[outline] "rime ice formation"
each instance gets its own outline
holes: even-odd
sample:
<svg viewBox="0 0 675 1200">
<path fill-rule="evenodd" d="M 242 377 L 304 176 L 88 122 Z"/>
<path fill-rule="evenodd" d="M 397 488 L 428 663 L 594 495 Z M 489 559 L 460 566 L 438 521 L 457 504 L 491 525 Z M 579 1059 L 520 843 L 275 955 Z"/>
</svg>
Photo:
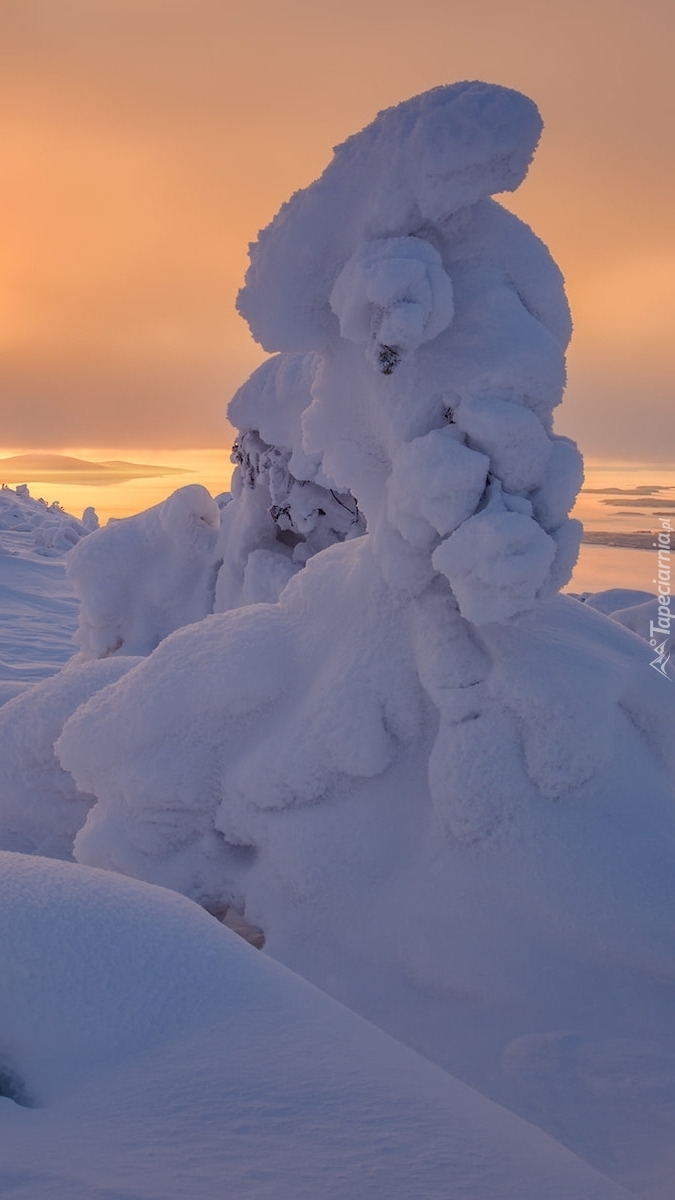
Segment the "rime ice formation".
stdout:
<svg viewBox="0 0 675 1200">
<path fill-rule="evenodd" d="M 302 448 L 302 414 L 311 402 L 311 387 L 316 364 L 315 355 L 283 355 L 266 361 L 238 391 L 228 407 L 229 420 L 240 430 L 232 457 L 237 465 L 232 480 L 232 501 L 224 508 L 219 549 L 222 561 L 216 589 L 215 610 L 220 612 L 246 604 L 276 601 L 288 582 L 313 555 L 331 545 L 360 536 L 365 532 L 365 522 L 353 495 L 337 488 L 321 469 L 321 455 L 308 455 Z"/>
<path fill-rule="evenodd" d="M 37 551 L 46 556 L 55 555 L 69 550 L 88 534 L 98 528 L 98 519 L 93 507 L 85 509 L 81 520 L 64 511 L 58 502 L 47 504 L 44 500 L 31 497 L 28 486 L 20 483 L 15 490 L 3 484 L 0 490 L 0 531 L 31 534 Z"/>
<path fill-rule="evenodd" d="M 240 430 L 233 500 L 223 510 L 213 617 L 168 639 L 140 669 L 75 715 L 59 743 L 63 763 L 98 801 L 78 839 L 77 854 L 85 860 L 169 882 L 208 903 L 221 901 L 234 886 L 231 846 L 268 844 L 268 815 L 362 790 L 422 752 L 433 823 L 450 842 L 469 844 L 529 818 L 543 798 L 558 800 L 601 781 L 622 740 L 622 724 L 632 707 L 630 670 L 616 676 L 603 663 L 579 676 L 571 650 L 561 671 L 556 643 L 566 638 L 565 601 L 547 601 L 570 576 L 581 530 L 568 516 L 583 474 L 574 443 L 552 433 L 552 410 L 562 397 L 569 319 L 560 272 L 530 230 L 490 199 L 490 193 L 518 187 L 534 150 L 541 126 L 534 104 L 517 93 L 480 83 L 441 88 L 379 115 L 370 127 L 341 146 L 321 179 L 289 202 L 251 250 L 251 266 L 238 304 L 265 348 L 281 350 L 240 389 L 229 410 Z M 538 668 L 530 679 L 520 663 L 556 619 L 564 632 L 538 646 Z M 157 738 L 167 739 L 166 789 L 149 769 Z M 95 535 L 73 557 L 71 576 L 98 547 Z M 541 709 L 555 673 L 556 695 L 542 724 Z M 192 716 L 176 726 L 177 698 Z M 279 608 L 246 607 L 279 599 Z M 196 664 L 212 665 L 206 681 Z"/>
<path fill-rule="evenodd" d="M 230 844 L 258 844 L 267 811 L 307 804 L 381 776 L 436 725 L 426 778 L 435 819 L 447 837 L 467 843 L 488 835 L 539 794 L 556 795 L 593 777 L 603 760 L 601 748 L 575 771 L 561 766 L 565 751 L 533 752 L 531 742 L 567 743 L 573 719 L 552 722 L 546 735 L 498 689 L 492 645 L 502 621 L 527 614 L 569 579 L 581 529 L 567 517 L 582 478 L 577 448 L 552 433 L 552 410 L 562 397 L 570 323 L 560 272 L 533 233 L 489 198 L 492 192 L 518 187 L 534 151 L 542 123 L 533 104 L 518 93 L 481 84 L 462 84 L 430 92 L 386 113 L 339 149 L 320 181 L 291 199 L 254 247 L 239 307 L 266 348 L 280 350 L 240 389 L 229 411 L 239 429 L 233 499 L 223 510 L 214 621 L 169 644 L 147 665 L 148 676 L 185 660 L 190 689 L 190 655 L 212 652 L 229 677 L 226 689 L 217 681 L 201 721 L 222 728 L 208 769 L 210 804 L 201 785 L 171 803 L 171 843 L 187 864 L 178 884 L 209 902 L 230 885 L 217 863 Z M 96 702 L 72 723 L 61 744 L 63 759 L 100 799 L 77 843 L 83 859 L 145 874 L 134 843 L 135 820 L 112 850 L 106 828 L 119 824 L 105 792 L 105 750 L 93 759 L 74 730 L 99 710 Z M 135 816 L 159 831 L 165 798 L 146 796 Z M 254 686 L 224 664 L 247 640 Z M 228 750 L 230 714 L 237 726 L 242 708 L 262 715 Z M 281 597 L 281 610 L 225 616 L 225 611 Z M 92 538 L 73 559 L 71 577 L 98 546 Z M 118 778 L 114 790 L 135 813 L 138 805 Z M 142 756 L 143 720 L 129 736 Z M 177 812 L 185 820 L 185 847 L 176 835 Z M 158 831 L 164 880 L 167 841 Z M 201 861 L 196 839 L 205 837 L 208 850 Z M 141 673 L 122 686 L 143 687 Z M 317 652 L 335 666 L 317 666 Z M 148 650 L 132 638 L 130 652 Z"/>
<path fill-rule="evenodd" d="M 273 358 L 259 368 L 230 402 L 230 417 L 240 431 L 233 452 L 232 493 L 214 499 L 199 485 L 184 486 L 162 503 L 138 515 L 109 523 L 67 556 L 67 572 L 80 600 L 79 647 L 86 658 L 149 654 L 170 633 L 209 614 L 252 603 L 275 602 L 291 577 L 320 549 L 365 533 L 365 522 L 352 495 L 337 489 L 321 470 L 320 457 L 302 453 L 300 418 L 311 399 L 313 356 L 291 355 Z"/>
<path fill-rule="evenodd" d="M 649 1009 L 659 1053 L 667 1036 L 652 981 L 675 980 L 670 917 L 674 900 L 673 683 L 650 671 L 644 641 L 558 590 L 571 576 L 581 529 L 568 516 L 583 475 L 575 444 L 553 433 L 552 412 L 562 397 L 570 322 L 560 273 L 540 240 L 490 196 L 519 186 L 532 156 L 542 124 L 533 103 L 508 89 L 472 83 L 440 88 L 385 112 L 341 147 L 319 181 L 294 196 L 255 244 L 239 307 L 263 347 L 277 353 L 240 389 L 229 411 L 240 433 L 232 500 L 222 509 L 217 546 L 209 540 L 209 564 L 222 558 L 208 615 L 168 634 L 119 680 L 98 691 L 67 720 L 55 749 L 83 798 L 96 798 L 75 840 L 76 859 L 180 890 L 216 912 L 230 904 L 264 929 L 269 952 L 519 1111 L 544 1114 L 542 1124 L 605 1168 L 619 1172 L 622 1153 L 635 1178 L 669 1153 L 643 1115 L 664 1101 L 645 1091 L 616 1106 L 602 1090 L 618 1045 L 645 1046 L 640 1014 Z M 555 1063 L 574 1080 L 578 1105 L 601 1104 L 607 1132 L 589 1149 L 585 1122 L 562 1103 Z M 607 996 L 624 980 L 625 991 L 597 1028 L 598 995 Z M 543 1105 L 531 1087 L 553 1063 Z M 95 554 L 95 534 L 76 555 Z"/>
<path fill-rule="evenodd" d="M 77 545 L 67 558 L 67 573 L 82 602 L 77 639 L 85 655 L 100 659 L 121 650 L 126 655 L 150 654 L 160 640 L 177 627 L 199 620 L 212 611 L 217 568 L 216 551 L 220 521 L 219 507 L 203 486 L 192 484 L 177 490 L 167 500 L 133 517 L 112 522 Z"/>
</svg>

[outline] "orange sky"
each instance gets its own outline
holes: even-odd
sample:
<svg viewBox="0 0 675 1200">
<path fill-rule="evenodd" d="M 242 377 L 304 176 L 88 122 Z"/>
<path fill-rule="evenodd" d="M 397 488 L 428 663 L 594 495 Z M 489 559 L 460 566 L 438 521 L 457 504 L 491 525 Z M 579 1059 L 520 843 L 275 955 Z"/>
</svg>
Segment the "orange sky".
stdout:
<svg viewBox="0 0 675 1200">
<path fill-rule="evenodd" d="M 519 88 L 538 101 L 547 127 L 529 179 L 508 203 L 546 240 L 566 274 L 575 321 L 568 396 L 557 424 L 592 455 L 667 462 L 675 457 L 673 314 L 675 310 L 675 236 L 673 221 L 672 49 L 675 42 L 674 0 L 471 0 L 248 0 L 235 4 L 228 0 L 0 0 L 0 445 L 9 448 L 86 445 L 193 447 L 227 443 L 224 409 L 230 394 L 262 356 L 233 306 L 245 270 L 247 245 L 289 194 L 321 173 L 335 144 L 370 120 L 379 109 L 442 82 L 479 77 Z"/>
</svg>

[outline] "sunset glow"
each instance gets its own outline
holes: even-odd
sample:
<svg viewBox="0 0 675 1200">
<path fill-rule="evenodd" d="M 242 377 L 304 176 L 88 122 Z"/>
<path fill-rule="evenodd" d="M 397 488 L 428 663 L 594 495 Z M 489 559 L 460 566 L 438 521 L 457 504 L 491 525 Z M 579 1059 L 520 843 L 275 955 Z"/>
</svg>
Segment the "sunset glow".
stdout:
<svg viewBox="0 0 675 1200">
<path fill-rule="evenodd" d="M 279 6 L 267 0 L 237 8 L 208 0 L 15 0 L 2 6 L 1 62 L 3 187 L 0 191 L 0 406 L 2 441 L 9 446 L 228 446 L 225 403 L 262 355 L 233 307 L 246 267 L 246 248 L 288 195 L 321 173 L 335 144 L 368 122 L 377 110 L 441 82 L 478 76 L 521 89 L 537 100 L 547 125 L 529 177 L 516 195 L 505 200 L 550 246 L 565 273 L 575 321 L 568 394 L 557 426 L 593 455 L 669 462 L 673 440 L 673 351 L 670 330 L 675 274 L 668 84 L 675 11 L 669 0 L 597 0 L 558 7 L 527 1 L 480 0 L 470 8 L 447 0 L 424 0 L 412 11 L 401 0 L 342 3 L 338 11 L 299 0 Z"/>
</svg>

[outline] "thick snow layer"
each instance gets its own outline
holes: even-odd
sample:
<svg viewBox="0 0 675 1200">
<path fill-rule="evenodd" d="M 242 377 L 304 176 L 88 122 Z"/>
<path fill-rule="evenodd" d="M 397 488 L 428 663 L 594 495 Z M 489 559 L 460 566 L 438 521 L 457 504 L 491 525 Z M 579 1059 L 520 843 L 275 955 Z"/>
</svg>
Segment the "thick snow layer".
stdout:
<svg viewBox="0 0 675 1200">
<path fill-rule="evenodd" d="M 251 250 L 251 265 L 239 303 L 254 333 L 268 348 L 285 351 L 262 366 L 233 398 L 228 415 L 238 429 L 232 499 L 222 512 L 218 546 L 189 572 L 180 517 L 159 509 L 102 531 L 71 555 L 70 573 L 82 601 L 80 640 L 86 654 L 148 653 L 169 631 L 207 614 L 258 602 L 274 602 L 309 558 L 333 544 L 367 533 L 374 539 L 379 568 L 391 586 L 418 593 L 439 573 L 449 579 L 463 615 L 474 624 L 498 620 L 528 609 L 568 581 L 574 565 L 581 529 L 567 518 L 582 480 L 581 459 L 573 443 L 552 434 L 552 410 L 560 401 L 565 379 L 564 349 L 571 331 L 561 274 L 533 232 L 490 200 L 492 193 L 515 188 L 524 176 L 540 132 L 541 121 L 532 101 L 507 89 L 475 82 L 442 87 L 385 112 L 340 149 L 320 180 L 288 202 Z M 503 532 L 512 549 L 496 570 L 484 559 Z M 481 509 L 499 490 L 506 515 L 481 517 Z M 483 557 L 474 562 L 474 529 L 485 532 Z M 204 521 L 209 502 L 192 488 L 197 507 Z"/>
<path fill-rule="evenodd" d="M 239 304 L 254 333 L 268 348 L 284 350 L 277 369 L 281 378 L 293 370 L 302 383 L 288 407 L 294 418 L 283 432 L 293 457 L 319 471 L 332 488 L 356 498 L 376 545 L 380 568 L 391 586 L 423 591 L 436 571 L 448 576 L 463 616 L 477 624 L 525 611 L 569 580 L 582 530 L 567 518 L 582 480 L 581 458 L 572 442 L 552 435 L 551 412 L 560 401 L 565 378 L 564 349 L 570 332 L 561 274 L 533 233 L 491 201 L 490 193 L 518 185 L 538 137 L 539 119 L 529 100 L 483 83 L 439 88 L 386 113 L 340 149 L 320 179 L 285 205 L 251 250 L 251 265 Z M 493 536 L 513 545 L 509 569 L 474 560 L 475 532 L 497 525 Z M 501 489 L 503 510 L 517 515 L 481 518 L 481 508 Z M 241 421 L 241 405 L 234 401 L 230 419 Z M 304 411 L 299 411 L 301 389 L 307 394 Z"/>
<path fill-rule="evenodd" d="M 455 594 L 463 616 L 478 626 L 507 618 L 533 607 L 540 590 L 543 586 L 556 554 L 556 544 L 526 512 L 510 511 L 502 502 L 495 506 L 489 503 L 485 509 L 468 519 L 448 538 L 437 547 L 432 558 L 433 565 L 447 577 Z"/>
<path fill-rule="evenodd" d="M 553 1140 L 438 1069 L 245 944 L 194 905 L 172 893 L 82 868 L 2 854 L 0 884 L 2 967 L 0 974 L 0 1119 L 4 1128 L 0 1189 L 6 1200 L 99 1200 L 123 1194 L 138 1200 L 214 1200 L 214 1196 L 251 1200 L 337 1200 L 417 1196 L 471 1200 L 616 1200 L 628 1194 L 602 1177 Z"/>
<path fill-rule="evenodd" d="M 400 598 L 374 569 L 368 537 L 325 549 L 290 581 L 278 604 L 240 608 L 174 633 L 118 683 L 100 692 L 67 722 L 57 750 L 81 789 L 98 797 L 76 842 L 76 854 L 85 860 L 176 887 L 215 909 L 234 902 L 265 931 L 270 952 L 505 1104 L 529 1115 L 602 1169 L 641 1186 L 653 1176 L 664 1198 L 673 1181 L 668 1123 L 674 1085 L 671 1004 L 655 980 L 675 979 L 672 918 L 675 811 L 672 802 L 673 684 L 649 670 L 649 647 L 609 619 L 572 599 L 551 601 L 516 622 L 471 629 L 438 587 L 413 603 Z M 619 1096 L 609 1082 L 621 1070 L 629 1073 Z M 651 1060 L 664 1062 L 659 1078 L 643 1074 Z"/>
<path fill-rule="evenodd" d="M 490 461 L 486 456 L 464 446 L 454 426 L 445 426 L 402 445 L 395 454 L 387 487 L 388 493 L 387 517 L 394 528 L 413 546 L 423 548 L 437 544 L 437 535 L 446 536 L 467 520 L 475 510 L 485 490 Z"/>
<path fill-rule="evenodd" d="M 416 793 L 431 787 L 432 816 L 449 830 L 449 847 L 497 829 L 517 839 L 546 815 L 545 798 L 580 804 L 582 792 L 602 791 L 629 750 L 635 765 L 616 786 L 628 805 L 644 801 L 634 793 L 640 770 L 654 773 L 654 796 L 669 797 L 670 778 L 653 753 L 671 761 L 673 703 L 668 684 L 648 671 L 648 648 L 575 600 L 560 600 L 512 626 L 487 625 L 482 636 L 471 632 L 440 589 L 409 605 L 391 593 L 374 570 L 367 538 L 319 554 L 289 583 L 278 604 L 242 608 L 176 632 L 122 681 L 100 693 L 70 719 L 58 745 L 61 760 L 83 790 L 99 797 L 78 840 L 78 854 L 89 861 L 171 884 L 204 900 L 227 900 L 242 872 L 233 873 L 227 844 L 260 846 L 269 843 L 268 813 L 348 796 L 372 778 L 392 786 L 400 771 L 432 747 L 429 784 L 420 778 Z M 339 615 L 330 602 L 339 593 Z"/>
<path fill-rule="evenodd" d="M 252 326 L 255 337 L 269 350 L 311 350 L 332 332 L 335 322 L 329 306 L 329 294 L 338 274 L 357 247 L 371 239 L 414 234 L 439 227 L 486 196 L 516 188 L 524 177 L 542 128 L 535 105 L 517 92 L 475 81 L 437 88 L 380 114 L 367 130 L 349 139 L 335 151 L 335 158 L 316 185 L 292 197 L 252 249 L 247 284 L 239 299 L 240 310 Z"/>
<path fill-rule="evenodd" d="M 669 634 L 662 631 L 659 626 L 659 598 L 655 596 L 651 599 L 644 602 L 619 608 L 609 614 L 613 619 L 652 644 L 664 642 L 666 651 L 672 654 L 675 650 L 675 629 Z"/>
<path fill-rule="evenodd" d="M 391 374 L 401 355 L 413 353 L 423 342 L 433 340 L 451 323 L 454 313 L 452 282 L 443 267 L 441 256 L 428 241 L 413 236 L 372 240 L 362 245 L 346 263 L 336 281 L 329 298 L 331 309 L 339 319 L 341 336 L 367 346 L 377 368 Z"/>
<path fill-rule="evenodd" d="M 652 648 L 650 665 L 669 679 L 673 678 L 673 669 L 675 650 L 675 629 L 671 630 L 672 614 L 670 603 L 664 603 L 663 598 L 646 592 L 620 588 L 613 588 L 602 592 L 582 597 L 588 606 L 604 613 L 649 643 Z M 664 571 L 668 584 L 670 571 Z"/>
<path fill-rule="evenodd" d="M 67 573 L 82 603 L 77 639 L 84 652 L 92 657 L 104 657 L 119 651 L 129 655 L 147 654 L 173 629 L 200 619 L 212 610 L 218 565 L 216 554 L 221 510 L 203 486 L 195 484 L 178 489 L 166 500 L 136 516 L 112 522 L 83 541 L 68 556 Z"/>
<path fill-rule="evenodd" d="M 549 601 L 529 616 L 472 633 L 440 591 L 413 606 L 400 604 L 373 571 L 367 537 L 323 552 L 289 583 L 279 602 L 222 614 L 173 634 L 118 683 L 100 692 L 67 722 L 57 750 L 82 789 L 99 797 L 75 843 L 79 858 L 176 887 L 215 909 L 233 902 L 265 930 L 267 951 L 488 1094 L 535 1120 L 602 1170 L 666 1200 L 673 1183 L 670 1115 L 675 1089 L 672 1019 L 675 810 L 672 801 L 673 684 L 650 670 L 648 645 L 572 598 Z M 330 599 L 340 594 L 339 621 Z"/>
<path fill-rule="evenodd" d="M 597 611 L 609 615 L 655 599 L 653 593 L 623 588 L 612 588 L 582 597 L 586 604 Z"/>
<path fill-rule="evenodd" d="M 0 761 L 2 765 L 2 779 L 0 785 L 0 847 L 59 858 L 70 858 L 75 836 L 83 824 L 94 797 L 83 795 L 75 786 L 72 776 L 61 768 L 54 754 L 54 743 L 68 717 L 94 693 L 122 676 L 134 663 L 133 658 L 88 662 L 74 659 L 58 674 L 46 680 L 42 686 L 28 688 L 0 709 Z"/>
<path fill-rule="evenodd" d="M 269 444 L 260 437 L 255 402 L 258 385 L 264 397 L 272 377 L 287 375 L 292 362 L 275 358 L 248 381 L 249 420 L 256 423 L 238 436 L 232 456 L 237 465 L 232 481 L 232 499 L 223 512 L 219 549 L 222 556 L 215 592 L 215 611 L 224 611 L 247 604 L 276 601 L 290 579 L 315 554 L 333 544 L 363 534 L 365 526 L 354 498 L 347 492 L 341 493 L 323 485 L 321 470 L 309 460 L 299 460 L 292 448 L 300 427 L 281 443 Z M 301 469 L 310 477 L 295 477 L 290 467 Z"/>
</svg>

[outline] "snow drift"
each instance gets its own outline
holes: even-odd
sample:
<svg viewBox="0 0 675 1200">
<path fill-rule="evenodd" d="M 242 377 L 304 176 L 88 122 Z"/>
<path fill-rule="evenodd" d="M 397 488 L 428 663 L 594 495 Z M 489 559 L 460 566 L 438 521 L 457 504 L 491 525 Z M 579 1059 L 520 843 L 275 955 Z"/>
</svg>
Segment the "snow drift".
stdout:
<svg viewBox="0 0 675 1200">
<path fill-rule="evenodd" d="M 0 1185 L 3 1198 L 99 1200 L 122 1194 L 138 1200 L 213 1200 L 217 1195 L 253 1200 L 365 1200 L 460 1197 L 471 1200 L 619 1200 L 625 1193 L 542 1133 L 458 1082 L 245 944 L 182 896 L 92 870 L 5 854 L 0 856 L 0 924 L 4 966 L 0 976 L 0 1112 L 4 1133 Z"/>
</svg>

